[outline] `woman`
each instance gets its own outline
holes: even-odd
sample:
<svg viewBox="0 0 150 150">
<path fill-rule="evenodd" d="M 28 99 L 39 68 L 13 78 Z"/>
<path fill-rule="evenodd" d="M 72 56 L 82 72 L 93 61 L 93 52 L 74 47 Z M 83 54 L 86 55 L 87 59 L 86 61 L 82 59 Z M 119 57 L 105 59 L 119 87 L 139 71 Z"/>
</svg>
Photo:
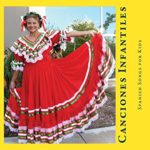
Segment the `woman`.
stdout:
<svg viewBox="0 0 150 150">
<path fill-rule="evenodd" d="M 68 33 L 64 31 L 48 31 L 44 33 L 41 33 L 37 30 L 44 25 L 43 20 L 39 14 L 31 12 L 24 16 L 22 24 L 29 32 L 26 36 L 20 37 L 11 48 L 14 53 L 14 60 L 11 65 L 14 71 L 10 86 L 11 93 L 6 110 L 5 119 L 5 125 L 9 126 L 11 130 L 18 133 L 19 143 L 34 143 L 38 142 L 47 143 L 59 143 L 64 138 L 72 136 L 76 131 L 80 132 L 90 125 L 91 122 L 97 119 L 97 108 L 103 105 L 107 98 L 105 95 L 105 82 L 114 66 L 114 61 L 110 50 L 106 48 L 104 41 L 101 35 L 96 33 L 93 31 L 73 31 Z M 55 45 L 63 43 L 70 40 L 71 37 L 85 36 L 86 35 L 93 35 L 92 39 L 82 45 L 66 57 L 58 59 L 51 59 L 49 55 Z M 23 71 L 22 82 L 22 87 L 17 89 L 15 84 L 19 71 Z"/>
</svg>

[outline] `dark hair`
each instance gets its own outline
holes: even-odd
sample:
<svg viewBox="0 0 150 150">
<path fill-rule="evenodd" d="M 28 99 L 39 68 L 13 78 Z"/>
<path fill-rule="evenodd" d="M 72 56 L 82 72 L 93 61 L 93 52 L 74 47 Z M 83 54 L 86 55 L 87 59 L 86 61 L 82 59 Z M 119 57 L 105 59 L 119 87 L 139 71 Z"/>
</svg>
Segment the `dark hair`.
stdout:
<svg viewBox="0 0 150 150">
<path fill-rule="evenodd" d="M 25 19 L 25 21 L 29 18 L 34 18 L 38 20 L 40 28 L 42 25 L 42 18 L 38 13 L 34 12 L 30 12 L 26 14 L 23 18 L 24 21 Z M 25 27 L 27 27 L 27 24 L 25 24 Z"/>
</svg>

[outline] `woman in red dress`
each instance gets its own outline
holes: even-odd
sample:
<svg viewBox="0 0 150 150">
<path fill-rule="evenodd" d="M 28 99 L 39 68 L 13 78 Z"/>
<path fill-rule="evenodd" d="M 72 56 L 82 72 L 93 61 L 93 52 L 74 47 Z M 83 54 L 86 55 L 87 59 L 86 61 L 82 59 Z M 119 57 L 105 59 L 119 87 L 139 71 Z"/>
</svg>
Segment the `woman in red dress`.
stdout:
<svg viewBox="0 0 150 150">
<path fill-rule="evenodd" d="M 24 16 L 23 21 L 23 25 L 25 26 L 29 33 L 28 35 L 18 38 L 11 48 L 12 52 L 14 52 L 14 60 L 11 64 L 14 71 L 10 86 L 11 94 L 6 108 L 5 119 L 5 124 L 13 131 L 18 133 L 19 143 L 34 143 L 38 142 L 45 143 L 59 143 L 64 138 L 71 137 L 76 132 L 82 131 L 90 125 L 92 121 L 96 120 L 98 118 L 97 109 L 104 104 L 107 99 L 105 92 L 106 83 L 107 79 L 111 74 L 114 68 L 114 60 L 112 55 L 110 49 L 106 47 L 104 39 L 101 34 L 96 33 L 93 31 L 73 31 L 68 33 L 64 31 L 48 31 L 44 33 L 41 33 L 37 30 L 43 25 L 43 21 L 40 15 L 32 12 Z M 91 40 L 86 42 L 66 57 L 58 59 L 50 59 L 50 53 L 55 45 L 70 40 L 70 37 L 86 36 L 84 35 L 92 35 Z M 22 82 L 22 88 L 15 88 L 15 83 L 19 71 L 23 71 Z"/>
</svg>

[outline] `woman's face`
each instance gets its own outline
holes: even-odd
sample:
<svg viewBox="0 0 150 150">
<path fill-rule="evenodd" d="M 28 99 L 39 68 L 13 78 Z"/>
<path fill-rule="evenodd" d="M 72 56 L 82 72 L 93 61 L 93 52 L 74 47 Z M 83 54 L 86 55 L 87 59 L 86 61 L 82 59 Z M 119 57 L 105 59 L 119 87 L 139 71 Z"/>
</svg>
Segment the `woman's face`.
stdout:
<svg viewBox="0 0 150 150">
<path fill-rule="evenodd" d="M 26 27 L 28 31 L 32 33 L 36 32 L 39 28 L 39 23 L 37 19 L 33 18 L 29 18 L 25 21 L 27 22 L 27 26 Z"/>
</svg>

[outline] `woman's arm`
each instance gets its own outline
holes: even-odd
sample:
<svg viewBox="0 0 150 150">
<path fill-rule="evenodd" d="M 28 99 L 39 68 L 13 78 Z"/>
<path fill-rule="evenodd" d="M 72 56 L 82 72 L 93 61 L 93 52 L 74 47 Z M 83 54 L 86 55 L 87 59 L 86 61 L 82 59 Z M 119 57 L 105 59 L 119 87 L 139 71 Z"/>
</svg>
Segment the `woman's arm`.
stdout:
<svg viewBox="0 0 150 150">
<path fill-rule="evenodd" d="M 13 74 L 10 84 L 9 89 L 10 87 L 10 91 L 14 89 L 16 85 L 15 83 L 18 77 L 18 75 L 19 71 L 14 71 Z"/>
<path fill-rule="evenodd" d="M 72 31 L 68 33 L 67 32 L 67 37 L 77 37 L 89 35 L 95 36 L 93 35 L 97 32 L 93 30 L 85 31 L 79 31 L 73 30 L 75 31 Z"/>
</svg>

